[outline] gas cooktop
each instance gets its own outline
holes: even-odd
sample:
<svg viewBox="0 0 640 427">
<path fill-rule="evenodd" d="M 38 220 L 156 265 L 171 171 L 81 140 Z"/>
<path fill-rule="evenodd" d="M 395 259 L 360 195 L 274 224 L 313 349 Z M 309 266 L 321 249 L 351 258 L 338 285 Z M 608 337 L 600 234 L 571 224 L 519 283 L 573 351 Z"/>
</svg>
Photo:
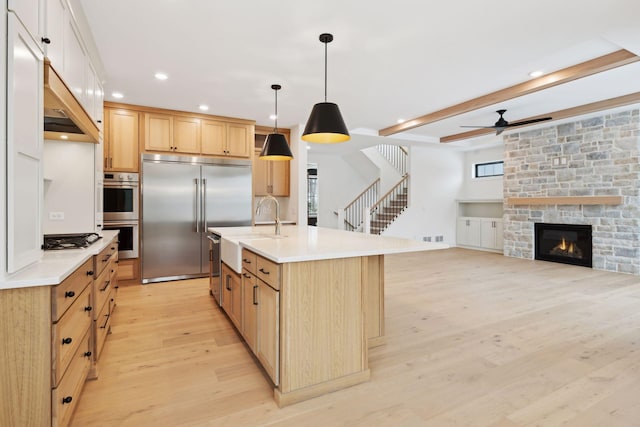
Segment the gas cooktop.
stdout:
<svg viewBox="0 0 640 427">
<path fill-rule="evenodd" d="M 102 237 L 95 233 L 79 233 L 77 234 L 66 234 L 44 235 L 44 239 L 43 250 L 52 250 L 73 249 L 86 248 Z"/>
</svg>

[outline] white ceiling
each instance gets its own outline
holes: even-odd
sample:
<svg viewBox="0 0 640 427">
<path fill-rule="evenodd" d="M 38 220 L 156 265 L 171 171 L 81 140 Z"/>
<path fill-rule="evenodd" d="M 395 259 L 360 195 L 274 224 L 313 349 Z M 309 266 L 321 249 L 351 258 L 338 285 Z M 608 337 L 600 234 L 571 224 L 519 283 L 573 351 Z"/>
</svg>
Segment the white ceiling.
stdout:
<svg viewBox="0 0 640 427">
<path fill-rule="evenodd" d="M 399 118 L 410 119 L 528 80 L 530 70 L 555 71 L 624 48 L 640 56 L 640 0 L 540 0 L 534 1 L 492 0 L 383 0 L 282 0 L 278 1 L 216 0 L 80 0 L 104 65 L 106 100 L 196 112 L 199 104 L 209 104 L 209 114 L 253 119 L 260 125 L 273 126 L 274 95 L 269 85 L 279 82 L 283 87 L 278 96 L 280 126 L 288 127 L 305 122 L 313 104 L 323 100 L 324 47 L 317 37 L 325 31 L 334 34 L 334 41 L 328 45 L 328 101 L 338 103 L 349 129 L 368 132 L 394 125 Z M 506 119 L 510 121 L 640 91 L 640 64 L 633 64 L 408 131 L 410 138 L 428 141 L 464 131 L 459 125 L 490 125 L 497 120 L 496 109 L 507 108 Z M 160 71 L 170 75 L 167 81 L 157 81 L 152 75 Z M 111 97 L 113 90 L 125 93 L 121 101 Z"/>
</svg>

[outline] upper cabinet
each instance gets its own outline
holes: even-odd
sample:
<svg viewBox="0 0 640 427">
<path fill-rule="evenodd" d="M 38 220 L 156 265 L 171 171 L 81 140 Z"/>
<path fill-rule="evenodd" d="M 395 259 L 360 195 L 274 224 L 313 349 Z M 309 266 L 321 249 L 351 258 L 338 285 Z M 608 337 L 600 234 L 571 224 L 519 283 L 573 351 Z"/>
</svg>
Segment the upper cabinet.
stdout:
<svg viewBox="0 0 640 427">
<path fill-rule="evenodd" d="M 255 147 L 253 163 L 253 182 L 254 196 L 263 196 L 267 195 L 287 197 L 290 195 L 290 161 L 279 161 L 263 160 L 258 157 L 267 134 L 272 130 L 268 128 L 256 127 L 255 134 Z M 279 132 L 283 133 L 288 141 L 289 139 L 289 131 L 285 129 L 279 129 Z"/>
<path fill-rule="evenodd" d="M 244 158 L 249 158 L 251 150 L 251 143 L 253 140 L 253 126 L 241 124 L 207 120 L 203 122 L 202 145 L 202 154 L 225 156 Z"/>
<path fill-rule="evenodd" d="M 36 46 L 42 51 L 44 27 L 44 18 L 45 14 L 44 7 L 44 0 L 8 0 L 8 9 L 14 12 L 28 33 L 36 43 Z"/>
<path fill-rule="evenodd" d="M 45 45 L 45 55 L 50 61 L 52 66 L 59 72 L 64 73 L 64 57 L 65 29 L 70 16 L 66 0 L 46 0 L 46 32 L 45 36 L 48 41 Z"/>
<path fill-rule="evenodd" d="M 105 120 L 104 171 L 139 172 L 139 167 L 138 157 L 139 149 L 139 112 L 120 108 L 105 108 Z"/>
</svg>

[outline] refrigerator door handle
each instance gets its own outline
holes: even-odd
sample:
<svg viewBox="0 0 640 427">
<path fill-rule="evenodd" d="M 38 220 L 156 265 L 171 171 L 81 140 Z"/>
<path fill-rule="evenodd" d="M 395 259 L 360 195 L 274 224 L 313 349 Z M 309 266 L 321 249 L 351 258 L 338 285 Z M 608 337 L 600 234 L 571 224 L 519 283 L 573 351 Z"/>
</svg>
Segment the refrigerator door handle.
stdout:
<svg viewBox="0 0 640 427">
<path fill-rule="evenodd" d="M 194 179 L 195 193 L 194 201 L 195 207 L 195 226 L 194 228 L 196 233 L 200 233 L 200 229 L 199 210 L 200 206 L 199 205 L 200 200 L 199 187 L 199 180 L 200 179 L 196 178 Z"/>
<path fill-rule="evenodd" d="M 201 193 L 201 221 L 203 225 L 202 233 L 206 233 L 207 231 L 207 226 L 206 203 L 206 188 L 207 182 L 206 178 L 202 178 Z"/>
</svg>

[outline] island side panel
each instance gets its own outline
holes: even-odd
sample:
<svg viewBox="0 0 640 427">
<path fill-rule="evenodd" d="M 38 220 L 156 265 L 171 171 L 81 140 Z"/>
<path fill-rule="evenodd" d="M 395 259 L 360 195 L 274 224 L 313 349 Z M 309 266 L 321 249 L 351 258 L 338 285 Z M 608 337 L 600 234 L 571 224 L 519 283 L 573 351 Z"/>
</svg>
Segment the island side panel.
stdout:
<svg viewBox="0 0 640 427">
<path fill-rule="evenodd" d="M 367 329 L 368 344 L 369 348 L 384 344 L 384 255 L 375 256 L 362 257 L 362 268 L 363 276 L 362 280 L 365 285 L 366 297 L 366 314 L 365 318 Z"/>
<path fill-rule="evenodd" d="M 283 264 L 283 282 L 281 290 L 281 364 L 279 393 L 285 394 L 308 387 L 334 381 L 340 383 L 339 379 L 359 373 L 366 374 L 358 376 L 364 380 L 368 379 L 367 344 L 364 321 L 362 270 L 362 262 L 360 257 L 290 263 Z"/>
<path fill-rule="evenodd" d="M 45 286 L 0 290 L 0 384 L 0 426 L 40 426 L 51 425 L 51 378 L 52 374 L 51 347 L 51 287 Z"/>
</svg>

